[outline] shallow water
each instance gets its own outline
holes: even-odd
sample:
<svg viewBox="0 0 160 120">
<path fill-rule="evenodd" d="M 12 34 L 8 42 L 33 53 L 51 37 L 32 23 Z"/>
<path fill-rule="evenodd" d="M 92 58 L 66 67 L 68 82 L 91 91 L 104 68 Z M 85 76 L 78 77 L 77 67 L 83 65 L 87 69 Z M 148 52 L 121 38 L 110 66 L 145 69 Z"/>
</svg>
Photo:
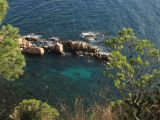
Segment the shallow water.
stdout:
<svg viewBox="0 0 160 120">
<path fill-rule="evenodd" d="M 160 0 L 10 0 L 10 9 L 8 15 L 4 24 L 9 23 L 14 25 L 20 28 L 22 36 L 30 33 L 34 33 L 42 35 L 47 38 L 52 36 L 56 36 L 66 40 L 68 39 L 72 39 L 76 40 L 81 38 L 79 36 L 81 32 L 89 31 L 104 33 L 108 33 L 110 35 L 114 35 L 120 28 L 127 27 L 131 27 L 135 30 L 139 37 L 143 37 L 151 39 L 158 45 L 160 45 L 160 13 L 159 15 L 160 7 Z M 36 57 L 30 56 L 26 57 L 27 59 L 27 65 L 25 69 L 25 75 L 19 80 L 15 82 L 14 91 L 16 92 L 20 99 L 29 98 L 33 98 L 41 99 L 47 101 L 52 104 L 58 103 L 57 99 L 69 101 L 77 96 L 81 96 L 92 101 L 91 95 L 98 98 L 94 93 L 99 92 L 99 88 L 101 88 L 102 81 L 106 81 L 112 87 L 112 82 L 106 79 L 103 74 L 104 69 L 102 63 L 94 61 L 90 62 L 86 59 L 67 56 L 68 57 L 63 57 L 52 55 L 47 55 L 43 57 Z"/>
</svg>

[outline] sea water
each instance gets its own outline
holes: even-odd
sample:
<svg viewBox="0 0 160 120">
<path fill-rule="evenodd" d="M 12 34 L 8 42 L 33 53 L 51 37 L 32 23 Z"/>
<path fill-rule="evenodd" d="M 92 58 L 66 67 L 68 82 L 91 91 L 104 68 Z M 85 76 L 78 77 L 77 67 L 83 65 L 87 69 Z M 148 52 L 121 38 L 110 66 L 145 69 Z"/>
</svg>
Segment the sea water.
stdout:
<svg viewBox="0 0 160 120">
<path fill-rule="evenodd" d="M 105 33 L 109 35 L 114 36 L 117 31 L 124 27 L 129 27 L 133 28 L 138 36 L 142 38 L 149 38 L 158 45 L 160 45 L 160 12 L 160 0 L 9 0 L 10 8 L 6 19 L 4 24 L 11 24 L 19 28 L 20 28 L 21 35 L 26 35 L 32 33 L 39 34 L 46 38 L 52 37 L 54 36 L 64 40 L 77 40 L 81 39 L 80 36 L 81 33 L 90 31 L 97 33 Z M 13 92 L 18 101 L 25 99 L 34 98 L 49 102 L 51 104 L 56 104 L 60 101 L 64 101 L 68 102 L 74 101 L 75 98 L 80 96 L 89 103 L 90 103 L 99 99 L 100 89 L 105 87 L 103 86 L 104 84 L 107 89 L 109 86 L 113 87 L 113 83 L 104 76 L 104 67 L 103 63 L 81 57 L 67 56 L 59 56 L 52 54 L 47 54 L 41 57 L 35 56 L 26 56 L 27 65 L 24 69 L 24 75 L 20 79 L 15 82 L 10 84 Z M 8 86 L 3 86 L 5 90 L 8 90 Z"/>
</svg>

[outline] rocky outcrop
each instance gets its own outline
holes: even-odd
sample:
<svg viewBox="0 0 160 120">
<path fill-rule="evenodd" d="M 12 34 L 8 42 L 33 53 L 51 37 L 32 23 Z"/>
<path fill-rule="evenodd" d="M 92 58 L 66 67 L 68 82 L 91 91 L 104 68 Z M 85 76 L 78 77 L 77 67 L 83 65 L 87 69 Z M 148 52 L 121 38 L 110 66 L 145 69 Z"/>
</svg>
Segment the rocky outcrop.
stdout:
<svg viewBox="0 0 160 120">
<path fill-rule="evenodd" d="M 21 38 L 19 41 L 20 45 L 21 48 L 23 53 L 31 54 L 36 55 L 43 55 L 45 51 L 45 50 L 49 52 L 55 53 L 61 55 L 65 55 L 65 53 L 71 53 L 73 55 L 81 56 L 92 57 L 98 60 L 104 61 L 108 61 L 108 58 L 109 54 L 104 52 L 101 52 L 98 48 L 97 46 L 94 46 L 85 42 L 81 41 L 61 41 L 54 38 L 47 40 L 43 40 L 41 39 L 36 42 L 35 41 L 31 41 L 31 39 L 33 40 L 34 38 L 30 38 L 30 40 L 26 39 L 26 36 L 25 38 Z"/>
</svg>

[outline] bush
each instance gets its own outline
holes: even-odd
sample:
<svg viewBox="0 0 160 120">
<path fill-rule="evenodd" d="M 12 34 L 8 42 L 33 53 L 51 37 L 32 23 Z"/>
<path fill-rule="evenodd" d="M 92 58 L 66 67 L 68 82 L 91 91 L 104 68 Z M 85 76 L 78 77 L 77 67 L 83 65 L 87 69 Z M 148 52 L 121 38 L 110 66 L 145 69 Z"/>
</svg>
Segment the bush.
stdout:
<svg viewBox="0 0 160 120">
<path fill-rule="evenodd" d="M 28 100 L 24 100 L 17 106 L 16 106 L 14 111 L 12 115 L 11 116 L 12 119 L 15 120 L 55 120 L 58 116 L 59 118 L 59 112 L 54 108 L 50 106 L 46 103 L 44 103 L 38 100 L 32 99 Z"/>
</svg>

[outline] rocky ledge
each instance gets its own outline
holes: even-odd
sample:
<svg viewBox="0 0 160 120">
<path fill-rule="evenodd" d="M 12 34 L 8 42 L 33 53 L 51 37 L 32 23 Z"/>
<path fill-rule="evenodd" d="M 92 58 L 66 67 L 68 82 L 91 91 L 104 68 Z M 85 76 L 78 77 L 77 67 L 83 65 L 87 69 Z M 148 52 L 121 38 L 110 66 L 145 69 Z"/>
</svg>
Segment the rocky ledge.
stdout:
<svg viewBox="0 0 160 120">
<path fill-rule="evenodd" d="M 27 54 L 38 55 L 44 55 L 46 51 L 47 52 L 53 53 L 61 55 L 66 55 L 66 53 L 71 53 L 72 55 L 81 56 L 92 57 L 98 60 L 103 61 L 108 61 L 108 59 L 109 53 L 103 52 L 96 46 L 94 46 L 90 44 L 83 41 L 62 41 L 57 38 L 53 38 L 46 40 L 48 39 L 41 39 L 37 37 L 30 37 L 26 36 L 19 39 L 19 41 L 20 47 L 23 53 Z"/>
</svg>

